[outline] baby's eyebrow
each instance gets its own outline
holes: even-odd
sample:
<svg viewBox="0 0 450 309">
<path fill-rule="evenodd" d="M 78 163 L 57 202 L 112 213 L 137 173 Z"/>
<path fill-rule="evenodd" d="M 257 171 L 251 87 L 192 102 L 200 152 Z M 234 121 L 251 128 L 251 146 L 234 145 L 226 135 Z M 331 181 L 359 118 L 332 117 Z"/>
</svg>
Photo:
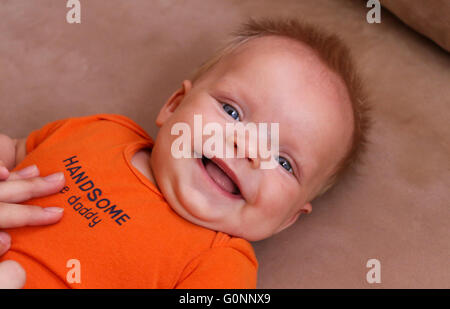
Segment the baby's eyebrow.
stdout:
<svg viewBox="0 0 450 309">
<path fill-rule="evenodd" d="M 231 79 L 227 79 L 220 82 L 218 88 L 217 86 L 217 91 L 221 92 L 224 95 L 237 101 L 236 103 L 242 104 L 245 103 L 253 105 L 257 103 L 252 100 L 251 100 L 249 95 L 239 87 L 239 82 L 230 80 Z"/>
</svg>

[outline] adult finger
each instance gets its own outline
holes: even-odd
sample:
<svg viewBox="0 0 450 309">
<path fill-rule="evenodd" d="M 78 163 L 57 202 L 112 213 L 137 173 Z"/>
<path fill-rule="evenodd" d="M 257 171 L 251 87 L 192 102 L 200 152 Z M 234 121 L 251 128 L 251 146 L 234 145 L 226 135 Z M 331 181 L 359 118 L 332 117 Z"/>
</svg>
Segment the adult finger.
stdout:
<svg viewBox="0 0 450 309">
<path fill-rule="evenodd" d="M 12 172 L 10 172 L 2 160 L 0 160 L 0 181 L 9 180 L 23 179 L 40 176 L 39 175 L 39 171 L 38 167 L 34 164 L 26 167 L 20 170 Z"/>
<path fill-rule="evenodd" d="M 61 219 L 63 212 L 64 208 L 54 207 L 48 207 L 44 208 L 37 206 L 14 204 L 4 203 L 0 202 L 0 229 L 8 228 L 12 228 L 26 226 L 46 225 L 55 223 Z"/>
<path fill-rule="evenodd" d="M 12 172 L 9 172 L 9 176 L 6 180 L 8 181 L 21 179 L 25 179 L 39 176 L 39 170 L 37 166 L 33 164 L 33 165 L 28 166 L 20 170 Z"/>
<path fill-rule="evenodd" d="M 2 160 L 0 160 L 0 181 L 5 180 L 9 177 L 9 171 Z"/>
<path fill-rule="evenodd" d="M 4 232 L 0 232 L 0 256 L 4 254 L 9 250 L 11 244 L 11 240 L 10 235 Z"/>
<path fill-rule="evenodd" d="M 0 264 L 0 289 L 17 289 L 21 288 L 25 285 L 26 279 L 26 274 L 24 269 L 17 262 L 10 260 L 6 260 Z"/>
<path fill-rule="evenodd" d="M 26 179 L 22 179 L 0 182 L 0 202 L 6 202 L 13 203 L 25 201 L 35 197 L 46 196 L 57 192 L 61 190 L 65 183 L 63 172 L 59 172 L 43 177 L 37 177 Z"/>
</svg>

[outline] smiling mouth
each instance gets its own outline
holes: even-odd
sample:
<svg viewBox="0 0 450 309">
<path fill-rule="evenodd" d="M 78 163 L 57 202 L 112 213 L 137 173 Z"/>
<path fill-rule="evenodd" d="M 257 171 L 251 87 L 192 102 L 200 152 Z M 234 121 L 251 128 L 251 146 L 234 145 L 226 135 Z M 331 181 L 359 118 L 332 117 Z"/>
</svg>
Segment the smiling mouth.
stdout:
<svg viewBox="0 0 450 309">
<path fill-rule="evenodd" d="M 237 197 L 242 196 L 238 186 L 236 184 L 226 172 L 215 163 L 211 160 L 204 156 L 203 155 L 201 160 L 206 172 L 213 181 L 223 190 Z"/>
</svg>

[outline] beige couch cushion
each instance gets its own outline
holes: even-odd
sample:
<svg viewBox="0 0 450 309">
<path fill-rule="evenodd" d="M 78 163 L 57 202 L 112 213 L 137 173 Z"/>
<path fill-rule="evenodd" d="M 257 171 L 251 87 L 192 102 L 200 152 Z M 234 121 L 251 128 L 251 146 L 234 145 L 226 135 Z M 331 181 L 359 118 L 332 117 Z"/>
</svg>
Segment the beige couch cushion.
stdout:
<svg viewBox="0 0 450 309">
<path fill-rule="evenodd" d="M 450 1 L 446 0 L 432 0 L 428 1 L 418 0 L 382 0 L 381 3 L 388 9 L 405 23 L 420 33 L 426 36 L 448 51 L 450 51 Z"/>
</svg>

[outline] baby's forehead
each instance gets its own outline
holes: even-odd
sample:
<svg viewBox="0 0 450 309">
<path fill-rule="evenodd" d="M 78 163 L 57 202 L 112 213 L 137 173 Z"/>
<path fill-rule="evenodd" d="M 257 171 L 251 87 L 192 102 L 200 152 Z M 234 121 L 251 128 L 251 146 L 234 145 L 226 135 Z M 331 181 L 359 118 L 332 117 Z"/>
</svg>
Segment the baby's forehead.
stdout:
<svg viewBox="0 0 450 309">
<path fill-rule="evenodd" d="M 346 100 L 346 87 L 341 78 L 327 67 L 309 46 L 285 38 L 271 37 L 262 37 L 247 42 L 223 58 L 213 69 L 210 75 L 209 86 L 217 87 L 239 88 L 250 96 L 258 96 L 257 101 L 266 103 L 275 102 L 280 103 L 283 98 L 288 101 L 297 100 L 303 100 L 314 101 L 319 99 L 332 100 Z M 270 100 L 271 96 L 275 100 Z"/>
<path fill-rule="evenodd" d="M 305 84 L 320 83 L 323 87 L 342 88 L 343 83 L 340 77 L 328 68 L 328 67 L 311 47 L 303 43 L 288 38 L 275 36 L 263 36 L 265 37 L 256 38 L 242 44 L 226 55 L 215 65 L 213 69 L 217 74 L 212 76 L 214 79 L 227 77 L 238 79 L 240 83 L 254 84 L 256 80 L 260 81 L 264 79 L 269 89 L 277 89 L 282 90 L 286 80 Z"/>
<path fill-rule="evenodd" d="M 328 69 L 317 53 L 307 44 L 289 38 L 277 36 L 265 36 L 252 39 L 242 44 L 226 55 L 225 55 L 224 60 L 229 65 L 238 64 L 242 67 L 244 67 L 252 64 L 251 60 L 270 61 L 268 60 L 275 59 L 272 61 L 289 60 L 297 60 L 298 65 L 307 66 L 305 65 L 316 66 L 323 70 Z M 264 70 L 264 65 L 259 67 Z M 294 66 L 292 69 L 296 69 Z"/>
</svg>

